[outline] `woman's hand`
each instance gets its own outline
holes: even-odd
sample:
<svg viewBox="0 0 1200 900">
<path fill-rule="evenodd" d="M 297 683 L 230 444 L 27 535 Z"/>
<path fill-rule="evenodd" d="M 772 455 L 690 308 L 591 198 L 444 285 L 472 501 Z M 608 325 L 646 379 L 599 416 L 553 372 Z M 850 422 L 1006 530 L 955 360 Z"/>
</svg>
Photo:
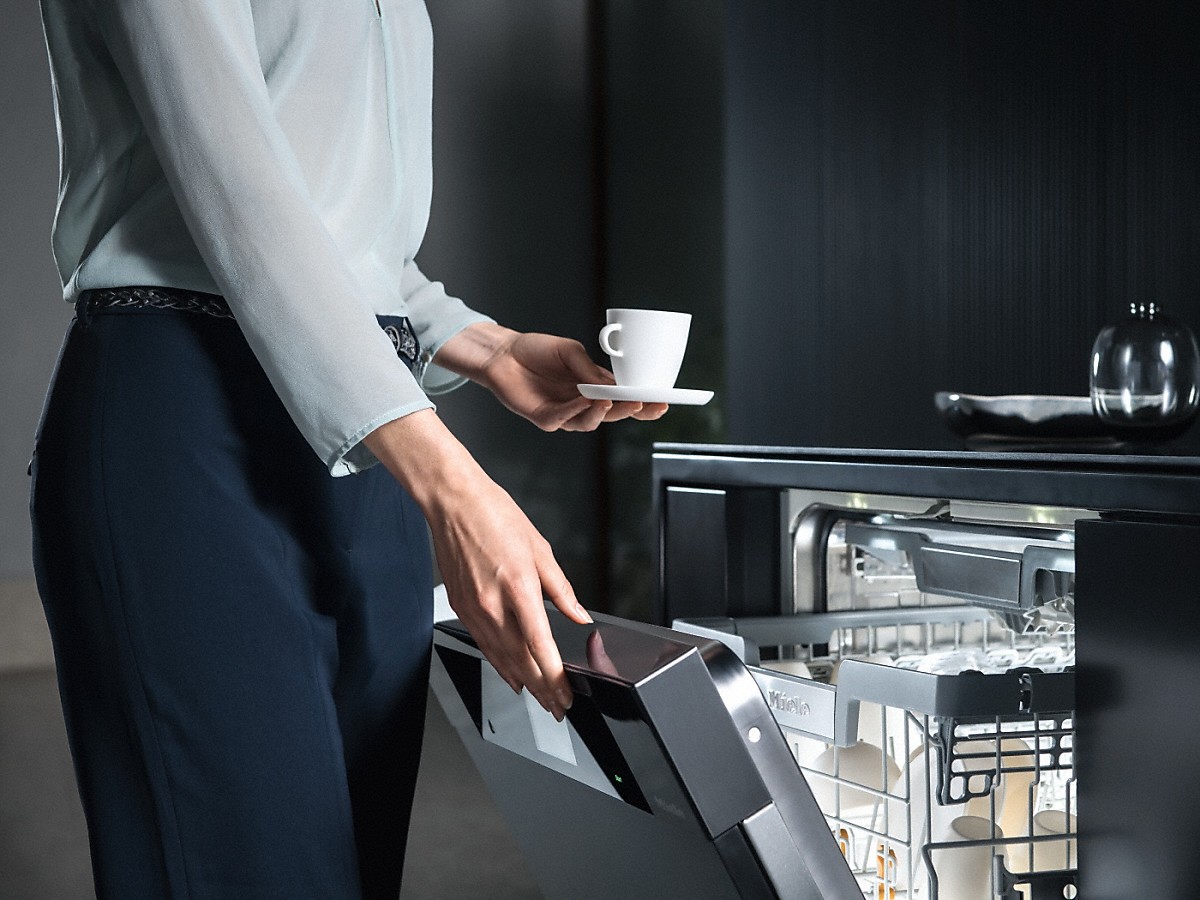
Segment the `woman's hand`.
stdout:
<svg viewBox="0 0 1200 900">
<path fill-rule="evenodd" d="M 577 384 L 611 384 L 615 382 L 611 372 L 594 363 L 578 341 L 540 333 L 520 333 L 487 322 L 469 326 L 438 350 L 437 363 L 490 389 L 505 407 L 532 422 L 543 430 L 592 431 L 601 424 L 631 417 L 643 420 L 657 419 L 667 411 L 667 405 L 588 400 L 579 393 Z"/>
<path fill-rule="evenodd" d="M 591 623 L 547 543 L 509 495 L 488 477 L 432 410 L 423 410 L 382 425 L 363 440 L 420 505 L 430 525 L 435 552 L 451 606 L 495 670 L 516 692 L 526 687 L 544 708 L 561 720 L 573 697 L 547 619 L 543 598 L 549 599 L 565 616 L 579 623 Z M 520 333 L 489 323 L 480 323 L 463 330 L 438 350 L 437 363 L 490 389 L 505 406 L 545 430 L 593 430 L 603 423 L 625 418 L 656 419 L 666 411 L 667 405 L 592 401 L 579 395 L 579 383 L 612 384 L 612 373 L 594 363 L 579 342 L 549 335 Z"/>
<path fill-rule="evenodd" d="M 436 557 L 445 582 L 450 605 L 471 634 L 483 654 L 515 692 L 527 687 L 544 708 L 561 721 L 573 698 L 546 615 L 543 596 L 575 623 L 591 623 L 544 539 L 507 493 L 489 478 L 431 410 L 423 410 L 385 424 L 366 437 L 365 443 L 420 504 L 430 525 Z"/>
</svg>

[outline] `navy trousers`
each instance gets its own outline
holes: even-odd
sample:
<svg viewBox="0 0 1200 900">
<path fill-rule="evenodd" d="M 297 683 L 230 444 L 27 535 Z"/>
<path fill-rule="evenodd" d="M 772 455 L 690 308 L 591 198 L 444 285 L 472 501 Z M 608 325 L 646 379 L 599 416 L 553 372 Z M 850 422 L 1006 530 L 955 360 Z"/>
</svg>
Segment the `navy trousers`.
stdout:
<svg viewBox="0 0 1200 900">
<path fill-rule="evenodd" d="M 36 574 L 54 644 L 63 707 L 89 832 L 99 900 L 364 898 L 396 900 L 422 736 L 431 632 L 431 578 L 426 526 L 418 508 L 381 466 L 356 476 L 333 479 L 299 435 L 234 323 L 196 313 L 140 310 L 99 313 L 70 327 L 37 438 L 31 506 Z"/>
</svg>

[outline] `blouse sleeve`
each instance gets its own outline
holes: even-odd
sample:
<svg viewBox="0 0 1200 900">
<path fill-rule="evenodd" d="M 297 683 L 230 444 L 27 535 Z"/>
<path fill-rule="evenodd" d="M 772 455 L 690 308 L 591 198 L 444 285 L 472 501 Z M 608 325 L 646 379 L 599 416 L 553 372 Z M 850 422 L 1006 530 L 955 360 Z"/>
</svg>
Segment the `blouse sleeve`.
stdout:
<svg viewBox="0 0 1200 900">
<path fill-rule="evenodd" d="M 443 284 L 426 278 L 414 262 L 409 262 L 403 270 L 401 287 L 408 309 L 408 314 L 421 345 L 420 383 L 426 392 L 433 395 L 445 393 L 461 385 L 466 379 L 437 365 L 436 354 L 445 343 L 464 328 L 477 322 L 493 322 L 494 320 L 469 308 L 458 299 L 448 295 Z"/>
<path fill-rule="evenodd" d="M 372 308 L 315 208 L 297 158 L 274 114 L 258 54 L 249 0 L 94 0 L 96 15 L 110 53 L 120 71 L 197 248 L 274 387 L 304 436 L 335 476 L 359 471 L 376 461 L 360 440 L 380 424 L 432 405 L 377 323 Z"/>
</svg>

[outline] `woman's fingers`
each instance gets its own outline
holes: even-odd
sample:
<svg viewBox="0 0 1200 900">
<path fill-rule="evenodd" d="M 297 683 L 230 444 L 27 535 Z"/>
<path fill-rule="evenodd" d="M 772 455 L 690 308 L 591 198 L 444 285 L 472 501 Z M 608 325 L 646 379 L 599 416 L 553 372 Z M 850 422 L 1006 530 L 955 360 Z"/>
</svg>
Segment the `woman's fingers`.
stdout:
<svg viewBox="0 0 1200 900">
<path fill-rule="evenodd" d="M 573 698 L 548 619 L 544 598 L 549 598 L 559 610 L 578 623 L 591 622 L 545 540 L 502 490 L 482 490 L 488 503 L 454 527 L 435 529 L 435 542 L 453 609 L 469 630 L 486 659 L 516 692 L 525 686 L 546 710 L 561 721 Z"/>
<path fill-rule="evenodd" d="M 550 627 L 542 597 L 547 597 L 564 615 L 581 624 L 590 624 L 592 619 L 579 603 L 572 587 L 554 558 L 548 543 L 542 541 L 536 559 L 537 584 L 532 589 L 528 584 L 523 596 L 511 606 L 516 619 L 509 635 L 521 635 L 522 646 L 513 646 L 510 658 L 522 673 L 523 681 L 542 705 L 560 720 L 573 703 L 572 692 L 562 664 L 561 656 Z"/>
<path fill-rule="evenodd" d="M 543 708 L 561 720 L 571 704 L 572 696 L 562 668 L 561 658 L 549 627 L 539 595 L 536 603 L 519 602 L 516 598 L 500 599 L 501 611 L 492 614 L 485 605 L 464 604 L 466 608 L 456 611 L 472 635 L 480 651 L 504 681 L 518 694 L 523 687 L 528 690 Z"/>
<path fill-rule="evenodd" d="M 609 401 L 588 401 L 588 406 L 577 413 L 561 425 L 561 430 L 587 432 L 596 430 L 603 422 L 608 421 L 609 412 L 613 404 Z"/>
<path fill-rule="evenodd" d="M 640 402 L 620 401 L 613 403 L 611 408 L 606 415 L 604 421 L 607 422 L 616 422 L 631 417 L 636 417 L 645 405 Z"/>
<path fill-rule="evenodd" d="M 524 637 L 524 650 L 527 660 L 522 660 L 528 679 L 525 683 L 544 708 L 560 720 L 572 704 L 572 692 L 563 667 L 560 654 L 551 632 L 544 608 L 539 601 L 536 607 L 523 607 L 518 613 L 518 629 Z"/>
<path fill-rule="evenodd" d="M 587 431 L 596 430 L 601 424 L 615 422 L 630 418 L 645 421 L 655 420 L 663 416 L 670 407 L 666 403 L 648 403 L 625 401 L 592 401 L 588 407 L 572 406 L 569 411 L 570 415 L 555 426 L 553 424 L 544 430 Z"/>
<path fill-rule="evenodd" d="M 594 402 L 576 394 L 568 400 L 560 402 L 544 404 L 540 409 L 526 416 L 543 431 L 552 432 L 558 430 L 584 430 L 571 425 L 575 422 L 593 414 Z"/>
<path fill-rule="evenodd" d="M 664 415 L 669 409 L 669 405 L 665 403 L 646 403 L 641 405 L 640 409 L 631 414 L 636 419 L 645 421 L 658 419 Z"/>
<path fill-rule="evenodd" d="M 615 382 L 612 373 L 594 362 L 582 344 L 573 340 L 564 340 L 558 346 L 559 356 L 570 375 L 577 383 L 604 384 L 610 384 Z"/>
<path fill-rule="evenodd" d="M 548 562 L 544 561 L 539 564 L 539 570 L 545 595 L 559 611 L 578 624 L 593 624 L 592 618 L 580 603 L 569 581 L 547 548 L 547 552 L 550 556 Z"/>
</svg>

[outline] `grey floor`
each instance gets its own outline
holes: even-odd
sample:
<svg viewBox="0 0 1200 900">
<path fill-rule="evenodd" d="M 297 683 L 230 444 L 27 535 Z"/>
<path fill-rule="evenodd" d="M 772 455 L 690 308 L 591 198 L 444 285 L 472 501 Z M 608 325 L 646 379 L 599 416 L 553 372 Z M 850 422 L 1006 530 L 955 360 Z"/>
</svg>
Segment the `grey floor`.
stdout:
<svg viewBox="0 0 1200 900">
<path fill-rule="evenodd" d="M 75 788 L 52 671 L 38 670 L 0 675 L 0 900 L 93 900 L 84 823 Z M 432 698 L 402 899 L 487 897 L 491 900 L 537 900 L 541 897 L 507 830 L 491 802 L 462 745 Z"/>
</svg>

